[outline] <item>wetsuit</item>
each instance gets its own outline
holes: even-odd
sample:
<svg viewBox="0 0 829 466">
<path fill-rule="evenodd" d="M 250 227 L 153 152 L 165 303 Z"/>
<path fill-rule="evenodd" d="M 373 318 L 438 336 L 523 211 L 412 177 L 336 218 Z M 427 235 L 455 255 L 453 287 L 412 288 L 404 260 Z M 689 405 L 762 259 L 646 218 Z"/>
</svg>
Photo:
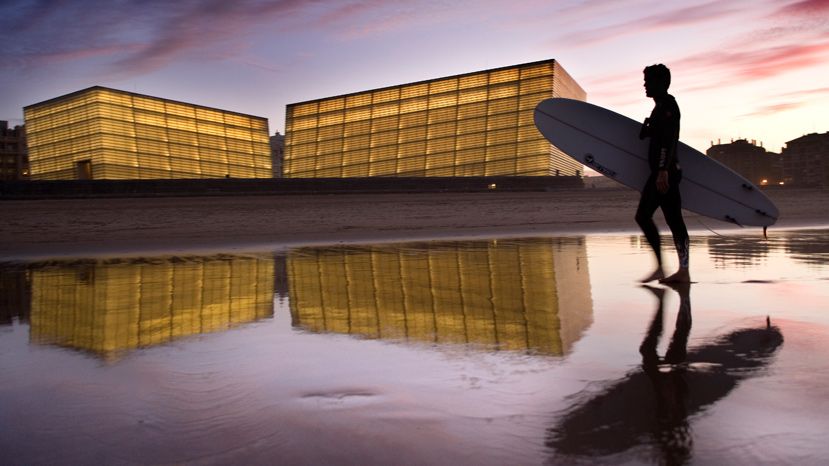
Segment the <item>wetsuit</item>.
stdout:
<svg viewBox="0 0 829 466">
<path fill-rule="evenodd" d="M 661 207 L 667 223 L 671 230 L 679 259 L 680 267 L 687 269 L 689 264 L 689 239 L 686 226 L 682 217 L 679 184 L 682 174 L 676 155 L 679 136 L 680 113 L 679 108 L 673 96 L 667 94 L 654 100 L 655 106 L 649 118 L 643 123 L 639 139 L 649 138 L 648 160 L 651 173 L 643 189 L 636 215 L 636 220 L 645 235 L 648 242 L 654 251 L 660 268 L 662 266 L 661 247 L 659 232 L 652 218 L 657 207 Z M 658 192 L 656 182 L 660 169 L 668 172 L 669 188 L 665 194 Z"/>
</svg>

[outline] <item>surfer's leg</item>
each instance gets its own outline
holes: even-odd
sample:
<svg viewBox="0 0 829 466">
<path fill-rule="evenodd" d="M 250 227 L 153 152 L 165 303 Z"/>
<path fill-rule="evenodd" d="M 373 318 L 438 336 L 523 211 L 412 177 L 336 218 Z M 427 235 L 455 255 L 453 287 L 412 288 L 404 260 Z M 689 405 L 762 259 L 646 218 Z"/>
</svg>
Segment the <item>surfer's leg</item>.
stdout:
<svg viewBox="0 0 829 466">
<path fill-rule="evenodd" d="M 673 283 L 669 285 L 678 292 L 680 299 L 679 311 L 677 315 L 675 330 L 665 356 L 664 360 L 669 363 L 673 364 L 677 364 L 685 361 L 687 354 L 687 343 L 692 323 L 690 299 L 690 283 Z"/>
<path fill-rule="evenodd" d="M 663 331 L 663 305 L 664 289 L 643 285 L 644 288 L 652 292 L 657 299 L 657 307 L 644 339 L 640 345 L 639 351 L 642 356 L 642 361 L 643 365 L 646 369 L 655 368 L 658 363 L 657 346 Z"/>
<path fill-rule="evenodd" d="M 644 283 L 663 278 L 664 274 L 662 267 L 661 242 L 658 229 L 653 221 L 653 215 L 660 203 L 660 197 L 655 185 L 655 179 L 651 176 L 643 190 L 637 210 L 635 220 L 640 227 L 655 255 L 657 262 L 657 267 L 655 271 L 647 277 L 640 281 Z"/>
<path fill-rule="evenodd" d="M 679 266 L 679 270 L 674 274 L 659 281 L 665 283 L 673 283 L 690 282 L 689 265 L 690 254 L 689 247 L 689 237 L 686 225 L 683 218 L 681 208 L 681 199 L 679 191 L 679 183 L 681 179 L 681 173 L 671 177 L 669 190 L 665 195 L 661 207 L 665 217 L 666 222 L 671 230 L 678 258 Z"/>
</svg>

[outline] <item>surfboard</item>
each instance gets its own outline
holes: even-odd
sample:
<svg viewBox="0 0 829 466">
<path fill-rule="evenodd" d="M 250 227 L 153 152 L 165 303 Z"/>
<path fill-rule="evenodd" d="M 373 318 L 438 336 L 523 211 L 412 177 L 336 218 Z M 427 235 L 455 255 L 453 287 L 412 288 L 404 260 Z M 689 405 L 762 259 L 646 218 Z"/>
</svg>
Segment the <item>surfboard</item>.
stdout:
<svg viewBox="0 0 829 466">
<path fill-rule="evenodd" d="M 602 107 L 576 100 L 560 98 L 552 98 L 540 102 L 535 109 L 534 118 L 536 127 L 547 140 L 569 156 L 605 176 L 641 192 L 650 173 L 647 159 L 648 139 L 639 140 L 641 123 Z M 743 226 L 769 226 L 775 223 L 779 215 L 778 209 L 760 189 L 742 176 L 720 163 L 685 144 L 680 142 L 678 146 L 677 158 L 683 173 L 680 189 L 683 209 L 708 217 Z"/>
</svg>

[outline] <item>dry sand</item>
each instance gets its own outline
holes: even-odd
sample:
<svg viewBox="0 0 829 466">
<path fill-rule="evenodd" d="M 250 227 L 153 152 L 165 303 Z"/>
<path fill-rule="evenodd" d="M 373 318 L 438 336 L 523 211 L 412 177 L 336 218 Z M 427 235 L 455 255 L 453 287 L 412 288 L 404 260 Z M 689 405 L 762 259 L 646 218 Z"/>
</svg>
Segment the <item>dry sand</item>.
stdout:
<svg viewBox="0 0 829 466">
<path fill-rule="evenodd" d="M 516 237 L 638 232 L 633 217 L 639 193 L 626 189 L 586 189 L 581 190 L 526 193 L 504 192 L 470 193 L 247 196 L 1 201 L 0 218 L 0 260 L 11 260 L 110 255 L 130 255 L 157 252 L 231 251 L 276 249 L 298 245 L 351 243 L 381 241 L 481 237 Z M 781 218 L 773 230 L 800 227 L 821 227 L 829 224 L 829 191 L 790 189 L 776 189 L 768 192 L 781 211 Z M 740 230 L 738 227 L 685 212 L 689 230 L 700 232 Z M 742 231 L 761 231 L 753 228 Z"/>
</svg>

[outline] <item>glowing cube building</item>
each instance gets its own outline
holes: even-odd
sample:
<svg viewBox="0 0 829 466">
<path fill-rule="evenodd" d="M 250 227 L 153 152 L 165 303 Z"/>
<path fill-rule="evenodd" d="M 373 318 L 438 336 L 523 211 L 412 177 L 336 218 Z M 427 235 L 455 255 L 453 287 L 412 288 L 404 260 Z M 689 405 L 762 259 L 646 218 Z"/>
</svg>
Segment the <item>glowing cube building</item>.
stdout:
<svg viewBox="0 0 829 466">
<path fill-rule="evenodd" d="M 271 169 L 268 124 L 265 118 L 96 86 L 29 106 L 24 108 L 28 139 L 31 180 L 82 179 L 164 179 L 187 178 L 271 178 Z"/>
<path fill-rule="evenodd" d="M 549 143 L 534 127 L 533 110 L 540 101 L 554 96 L 585 100 L 585 92 L 554 59 L 405 84 L 287 105 L 284 176 L 294 178 L 394 176 L 408 177 L 429 176 L 582 176 L 582 166 Z"/>
</svg>

